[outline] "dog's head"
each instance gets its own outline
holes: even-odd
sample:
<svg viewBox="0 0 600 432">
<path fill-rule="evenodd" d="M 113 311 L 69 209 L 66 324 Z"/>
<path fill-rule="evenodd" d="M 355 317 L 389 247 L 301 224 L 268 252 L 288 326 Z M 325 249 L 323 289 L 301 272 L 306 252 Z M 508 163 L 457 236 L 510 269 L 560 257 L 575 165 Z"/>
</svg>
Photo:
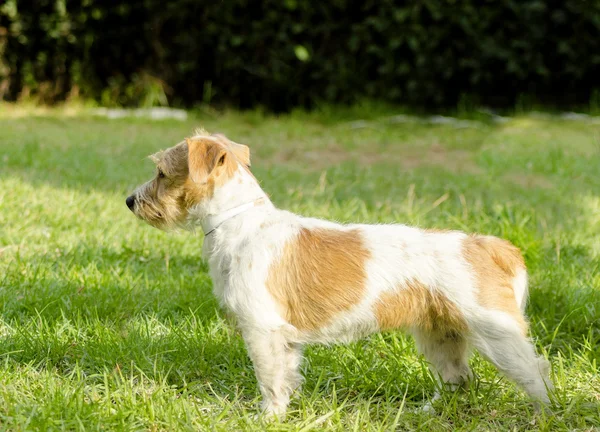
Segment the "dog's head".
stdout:
<svg viewBox="0 0 600 432">
<path fill-rule="evenodd" d="M 136 189 L 126 200 L 126 204 L 135 215 L 153 226 L 162 229 L 185 226 L 191 208 L 211 199 L 217 189 L 231 180 L 240 166 L 247 168 L 250 164 L 249 147 L 231 141 L 221 134 L 209 135 L 200 130 L 194 137 L 189 138 L 173 147 L 150 156 L 156 165 L 156 174 L 154 178 Z"/>
</svg>

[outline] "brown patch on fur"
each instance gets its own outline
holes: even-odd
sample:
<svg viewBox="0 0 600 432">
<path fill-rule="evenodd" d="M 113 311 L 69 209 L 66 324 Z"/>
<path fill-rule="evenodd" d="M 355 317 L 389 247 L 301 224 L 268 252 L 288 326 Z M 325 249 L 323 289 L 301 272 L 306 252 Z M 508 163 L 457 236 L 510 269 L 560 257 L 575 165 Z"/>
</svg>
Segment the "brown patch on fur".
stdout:
<svg viewBox="0 0 600 432">
<path fill-rule="evenodd" d="M 232 178 L 238 167 L 238 161 L 230 149 L 224 144 L 209 136 L 198 136 L 189 139 L 171 148 L 150 156 L 157 166 L 157 176 L 136 191 L 136 204 L 135 211 L 136 215 L 150 224 L 161 229 L 173 227 L 180 223 L 184 222 L 188 214 L 188 208 L 212 196 L 216 187 L 223 185 Z"/>
<path fill-rule="evenodd" d="M 356 230 L 346 231 L 319 228 L 310 230 L 303 228 L 297 236 L 286 244 L 280 258 L 271 266 L 266 284 L 269 291 L 280 306 L 282 314 L 289 323 L 302 330 L 311 330 L 323 327 L 338 313 L 348 310 L 362 299 L 365 290 L 366 276 L 365 262 L 370 256 L 369 250 L 365 247 L 360 233 Z"/>
<path fill-rule="evenodd" d="M 247 166 L 251 166 L 250 159 L 250 151 L 248 146 L 241 144 L 232 141 L 222 134 L 215 134 L 211 135 L 221 143 L 228 147 L 229 149 L 241 163 Z"/>
<path fill-rule="evenodd" d="M 226 146 L 208 137 L 194 137 L 196 138 L 186 139 L 188 150 L 188 159 L 189 175 L 186 185 L 185 206 L 189 207 L 204 200 L 213 196 L 215 188 L 221 186 L 230 180 L 234 175 L 238 165 L 234 157 Z"/>
<path fill-rule="evenodd" d="M 403 286 L 393 291 L 384 292 L 377 301 L 374 311 L 380 328 L 384 330 L 418 328 L 416 329 L 432 332 L 445 332 L 452 335 L 463 333 L 467 328 L 466 322 L 458 307 L 442 294 L 429 289 L 417 281 L 409 281 Z"/>
<path fill-rule="evenodd" d="M 188 150 L 188 159 L 189 175 L 190 179 L 197 183 L 201 184 L 207 182 L 211 177 L 217 183 L 222 184 L 231 178 L 237 169 L 237 163 L 227 146 L 207 137 L 186 139 Z"/>
<path fill-rule="evenodd" d="M 478 290 L 477 297 L 478 302 L 485 308 L 504 311 L 514 317 L 525 333 L 527 332 L 527 325 L 515 298 L 513 282 L 518 270 L 526 268 L 522 255 L 519 249 L 506 240 L 490 236 L 471 235 L 465 239 L 463 245 L 463 255 L 475 272 Z"/>
<path fill-rule="evenodd" d="M 248 146 L 234 142 L 229 139 L 223 134 L 212 134 L 211 137 L 227 148 L 235 157 L 239 161 L 241 165 L 251 177 L 258 182 L 258 181 L 250 170 L 249 168 L 251 164 L 250 161 L 250 151 Z M 242 183 L 242 179 L 238 182 Z"/>
</svg>

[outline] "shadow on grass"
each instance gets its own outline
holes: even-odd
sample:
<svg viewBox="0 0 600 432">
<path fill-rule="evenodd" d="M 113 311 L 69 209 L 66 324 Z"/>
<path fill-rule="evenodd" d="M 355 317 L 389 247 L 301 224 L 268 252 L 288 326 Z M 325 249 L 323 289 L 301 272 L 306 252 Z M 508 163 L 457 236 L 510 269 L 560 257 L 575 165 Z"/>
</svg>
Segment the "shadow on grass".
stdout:
<svg viewBox="0 0 600 432">
<path fill-rule="evenodd" d="M 38 317 L 51 324 L 57 320 L 80 316 L 115 322 L 140 314 L 152 314 L 162 317 L 173 319 L 196 309 L 201 305 L 208 304 L 215 307 L 204 308 L 200 311 L 205 321 L 214 318 L 216 304 L 211 292 L 211 285 L 206 264 L 199 256 L 177 255 L 170 257 L 167 266 L 164 255 L 154 250 L 141 250 L 125 248 L 119 251 L 96 244 L 92 246 L 80 245 L 60 255 L 38 256 L 34 258 L 20 258 L 19 253 L 8 265 L 6 274 L 0 282 L 12 290 L 4 290 L 0 296 L 3 306 L 2 316 L 6 320 L 25 320 Z"/>
</svg>

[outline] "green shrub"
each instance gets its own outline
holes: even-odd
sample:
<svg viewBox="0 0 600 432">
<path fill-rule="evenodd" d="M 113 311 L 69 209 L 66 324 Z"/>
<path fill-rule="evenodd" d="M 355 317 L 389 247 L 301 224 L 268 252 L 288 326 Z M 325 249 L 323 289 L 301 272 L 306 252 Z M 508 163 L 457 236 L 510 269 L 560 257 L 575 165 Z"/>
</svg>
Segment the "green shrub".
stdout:
<svg viewBox="0 0 600 432">
<path fill-rule="evenodd" d="M 110 104 L 172 104 L 190 106 L 201 102 L 228 103 L 242 108 L 261 105 L 277 111 L 321 102 L 348 102 L 367 97 L 423 107 L 469 106 L 473 105 L 512 106 L 525 99 L 539 103 L 571 105 L 589 103 L 600 87 L 600 2 L 596 0 L 429 0 L 404 2 L 384 0 L 349 1 L 251 0 L 202 1 L 192 0 L 136 0 L 115 6 L 113 2 L 94 0 L 7 0 L 0 8 L 0 97 L 11 99 L 30 94 L 50 103 L 77 93 Z"/>
</svg>

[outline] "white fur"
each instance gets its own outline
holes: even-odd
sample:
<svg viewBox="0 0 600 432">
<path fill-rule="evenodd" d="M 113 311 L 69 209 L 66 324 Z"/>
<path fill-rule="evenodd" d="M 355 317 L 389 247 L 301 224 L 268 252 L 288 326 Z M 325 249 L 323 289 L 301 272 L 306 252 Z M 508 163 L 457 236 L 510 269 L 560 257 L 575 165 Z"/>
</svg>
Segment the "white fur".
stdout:
<svg viewBox="0 0 600 432">
<path fill-rule="evenodd" d="M 471 375 L 468 364 L 469 347 L 475 347 L 504 373 L 521 385 L 533 396 L 545 402 L 549 399 L 545 387 L 549 386 L 547 361 L 537 357 L 530 341 L 522 335 L 516 322 L 509 316 L 500 312 L 483 309 L 476 301 L 473 270 L 460 252 L 466 235 L 459 232 L 433 233 L 401 225 L 341 225 L 313 218 L 307 218 L 276 209 L 251 175 L 241 166 L 231 181 L 216 189 L 213 198 L 190 210 L 190 227 L 199 226 L 206 215 L 215 215 L 239 205 L 262 198 L 264 203 L 224 221 L 205 239 L 203 253 L 208 262 L 216 296 L 220 304 L 236 316 L 251 357 L 264 401 L 263 408 L 270 415 L 284 416 L 292 392 L 300 383 L 299 368 L 302 344 L 316 342 L 323 343 L 346 342 L 379 330 L 374 313 L 374 304 L 383 292 L 400 289 L 404 282 L 412 280 L 441 293 L 456 305 L 467 321 L 470 331 L 468 340 L 437 342 L 436 336 L 411 328 L 418 346 L 442 381 L 457 385 Z M 301 228 L 317 227 L 343 230 L 358 229 L 371 256 L 366 265 L 367 281 L 366 293 L 361 302 L 350 310 L 336 315 L 328 325 L 315 331 L 299 331 L 282 317 L 265 284 L 270 266 L 282 253 L 284 245 L 296 236 Z M 527 276 L 524 269 L 515 279 L 515 296 L 520 307 L 524 308 L 527 291 Z"/>
<path fill-rule="evenodd" d="M 517 304 L 524 313 L 526 305 L 528 294 L 528 277 L 526 269 L 518 269 L 517 274 L 514 279 L 513 285 Z"/>
</svg>

